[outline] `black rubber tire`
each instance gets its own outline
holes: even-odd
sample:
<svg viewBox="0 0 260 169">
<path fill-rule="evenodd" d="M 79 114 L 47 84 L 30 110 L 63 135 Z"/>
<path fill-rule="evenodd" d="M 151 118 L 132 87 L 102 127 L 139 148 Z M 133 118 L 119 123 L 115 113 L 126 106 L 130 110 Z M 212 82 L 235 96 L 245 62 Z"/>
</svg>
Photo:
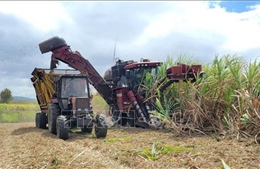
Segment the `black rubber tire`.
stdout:
<svg viewBox="0 0 260 169">
<path fill-rule="evenodd" d="M 62 115 L 60 115 L 59 117 L 58 115 L 56 122 L 56 126 L 57 134 L 58 138 L 65 140 L 67 140 L 69 137 L 69 129 L 66 121 L 66 117 Z"/>
<path fill-rule="evenodd" d="M 56 125 L 56 121 L 57 117 L 60 113 L 60 109 L 58 104 L 51 104 L 49 107 L 48 123 L 48 128 L 49 132 L 53 134 L 57 134 Z"/>
<path fill-rule="evenodd" d="M 107 126 L 104 122 L 105 122 L 105 116 L 100 114 L 99 113 L 96 117 L 95 133 L 96 137 L 99 138 L 105 138 L 107 134 L 108 127 Z"/>
<path fill-rule="evenodd" d="M 40 126 L 40 116 L 39 118 L 40 114 L 41 113 L 36 113 L 35 120 L 35 124 L 38 129 Z"/>
<path fill-rule="evenodd" d="M 81 130 L 83 133 L 92 133 L 93 129 L 93 122 L 92 122 L 87 126 L 86 125 L 83 129 L 82 127 Z"/>
<path fill-rule="evenodd" d="M 39 128 L 44 129 L 48 128 L 47 127 L 47 117 L 46 113 L 40 113 L 39 118 Z"/>
</svg>

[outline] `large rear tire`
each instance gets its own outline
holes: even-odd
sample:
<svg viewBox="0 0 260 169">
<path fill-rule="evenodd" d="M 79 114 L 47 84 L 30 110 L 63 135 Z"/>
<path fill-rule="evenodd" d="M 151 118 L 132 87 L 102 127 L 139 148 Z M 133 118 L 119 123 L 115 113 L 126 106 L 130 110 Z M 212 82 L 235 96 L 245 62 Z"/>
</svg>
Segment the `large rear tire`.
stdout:
<svg viewBox="0 0 260 169">
<path fill-rule="evenodd" d="M 39 118 L 40 114 L 41 113 L 36 113 L 35 120 L 35 124 L 38 129 L 40 125 L 40 116 Z"/>
<path fill-rule="evenodd" d="M 100 114 L 99 113 L 96 117 L 95 133 L 96 137 L 99 138 L 105 138 L 107 134 L 107 130 L 108 128 L 105 121 L 105 116 Z"/>
<path fill-rule="evenodd" d="M 37 128 L 46 129 L 47 127 L 46 128 L 47 122 L 47 117 L 45 113 L 39 112 L 40 113 L 36 113 L 36 117 L 35 122 L 36 120 L 36 126 Z"/>
<path fill-rule="evenodd" d="M 67 140 L 69 137 L 69 132 L 67 123 L 66 118 L 65 116 L 61 115 L 57 117 L 56 126 L 57 134 L 58 138 L 65 140 Z"/>
<path fill-rule="evenodd" d="M 57 116 L 60 114 L 60 109 L 58 104 L 51 104 L 49 107 L 48 122 L 48 126 L 49 132 L 53 134 L 57 134 L 56 125 Z"/>
</svg>

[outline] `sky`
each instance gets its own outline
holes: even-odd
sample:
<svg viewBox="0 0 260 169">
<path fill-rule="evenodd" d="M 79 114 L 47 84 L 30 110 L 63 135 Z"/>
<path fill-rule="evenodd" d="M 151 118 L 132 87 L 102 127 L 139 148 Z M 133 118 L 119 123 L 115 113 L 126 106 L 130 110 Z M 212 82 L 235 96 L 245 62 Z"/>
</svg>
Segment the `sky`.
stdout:
<svg viewBox="0 0 260 169">
<path fill-rule="evenodd" d="M 154 61 L 165 61 L 167 56 L 172 57 L 174 61 L 181 55 L 193 58 L 203 64 L 211 63 L 216 55 L 223 56 L 228 54 L 241 56 L 245 61 L 251 61 L 256 59 L 260 54 L 260 3 L 251 1 L 102 1 L 16 1 L 0 1 L 0 77 L 0 91 L 6 88 L 10 89 L 13 96 L 19 96 L 35 98 L 35 91 L 30 80 L 32 71 L 35 67 L 42 68 L 49 68 L 50 65 L 51 53 L 41 54 L 38 44 L 43 41 L 55 36 L 63 37 L 73 51 L 79 51 L 94 66 L 102 77 L 106 70 L 113 65 L 114 51 L 115 49 L 115 57 L 124 60 L 134 60 L 138 61 L 142 58 L 149 58 Z M 66 64 L 60 63 L 59 68 L 70 68 Z"/>
</svg>

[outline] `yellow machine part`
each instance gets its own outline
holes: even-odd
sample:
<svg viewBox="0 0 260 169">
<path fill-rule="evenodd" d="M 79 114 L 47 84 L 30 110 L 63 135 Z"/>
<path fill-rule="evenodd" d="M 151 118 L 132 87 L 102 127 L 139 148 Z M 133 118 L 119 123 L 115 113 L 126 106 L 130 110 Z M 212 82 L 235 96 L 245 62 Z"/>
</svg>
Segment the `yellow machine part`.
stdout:
<svg viewBox="0 0 260 169">
<path fill-rule="evenodd" d="M 35 89 L 37 100 L 40 107 L 42 111 L 48 109 L 48 106 L 50 102 L 50 100 L 53 95 L 55 91 L 55 84 L 54 86 L 55 77 L 59 76 L 60 75 L 50 73 L 46 73 L 45 69 L 37 68 L 36 67 L 32 73 L 33 77 L 32 76 L 31 80 Z"/>
</svg>

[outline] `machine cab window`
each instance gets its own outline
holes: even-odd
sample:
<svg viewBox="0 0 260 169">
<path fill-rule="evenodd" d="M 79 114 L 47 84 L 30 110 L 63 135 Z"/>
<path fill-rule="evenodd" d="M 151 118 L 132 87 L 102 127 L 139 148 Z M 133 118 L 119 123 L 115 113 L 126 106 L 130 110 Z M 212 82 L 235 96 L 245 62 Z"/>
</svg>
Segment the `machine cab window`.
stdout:
<svg viewBox="0 0 260 169">
<path fill-rule="evenodd" d="M 62 98 L 66 98 L 71 96 L 82 97 L 88 97 L 88 88 L 86 78 L 72 77 L 68 77 L 70 78 L 63 78 L 62 81 L 62 94 L 61 96 Z"/>
</svg>

